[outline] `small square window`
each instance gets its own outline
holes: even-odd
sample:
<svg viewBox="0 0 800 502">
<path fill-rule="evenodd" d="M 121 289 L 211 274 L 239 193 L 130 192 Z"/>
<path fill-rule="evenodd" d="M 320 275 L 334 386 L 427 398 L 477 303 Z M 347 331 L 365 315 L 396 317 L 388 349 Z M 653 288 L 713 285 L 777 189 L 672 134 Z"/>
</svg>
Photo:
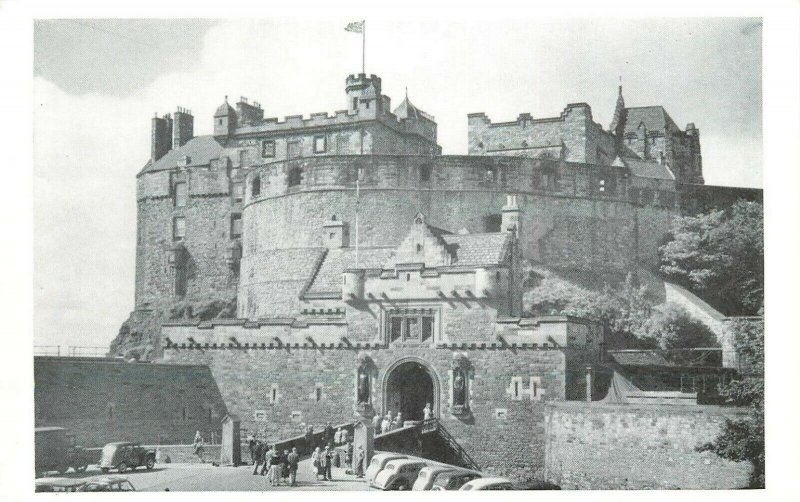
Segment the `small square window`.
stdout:
<svg viewBox="0 0 800 502">
<path fill-rule="evenodd" d="M 176 217 L 173 221 L 173 240 L 180 241 L 184 239 L 186 234 L 186 223 L 184 217 Z"/>
<path fill-rule="evenodd" d="M 314 136 L 314 140 L 313 144 L 314 148 L 314 153 L 326 153 L 326 136 L 322 135 Z"/>
<path fill-rule="evenodd" d="M 265 158 L 270 158 L 275 156 L 275 141 L 271 140 L 262 140 L 261 156 Z"/>
</svg>

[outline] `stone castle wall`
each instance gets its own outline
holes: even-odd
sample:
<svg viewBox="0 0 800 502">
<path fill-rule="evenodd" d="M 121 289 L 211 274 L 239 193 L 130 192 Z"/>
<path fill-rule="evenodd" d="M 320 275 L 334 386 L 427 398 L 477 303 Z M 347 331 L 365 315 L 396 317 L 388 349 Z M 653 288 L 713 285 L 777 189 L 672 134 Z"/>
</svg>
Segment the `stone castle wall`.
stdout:
<svg viewBox="0 0 800 502">
<path fill-rule="evenodd" d="M 710 452 L 695 452 L 697 446 L 714 440 L 727 418 L 734 419 L 743 418 L 746 412 L 741 409 L 705 406 L 613 405 L 598 403 L 561 402 L 548 404 L 545 412 L 546 444 L 546 479 L 560 485 L 564 489 L 731 489 L 747 487 L 750 465 L 746 462 L 738 463 L 725 460 Z"/>
<path fill-rule="evenodd" d="M 213 376 L 207 367 L 192 365 L 179 366 L 156 363 L 128 363 L 121 360 L 55 357 L 34 357 L 34 382 L 35 426 L 59 426 L 68 428 L 74 433 L 78 444 L 88 447 L 98 447 L 112 441 L 136 441 L 148 444 L 186 444 L 192 441 L 197 430 L 210 442 L 212 431 L 217 438 L 221 432 L 220 420 L 226 415 L 227 409 Z"/>
<path fill-rule="evenodd" d="M 399 361 L 410 359 L 424 362 L 435 374 L 438 404 L 437 414 L 448 431 L 487 472 L 522 477 L 543 477 L 545 448 L 544 435 L 544 402 L 565 397 L 566 356 L 559 350 L 465 348 L 461 349 L 402 348 L 372 348 L 367 351 L 377 367 L 377 374 L 373 381 L 373 404 L 383 413 L 398 403 L 384 404 L 383 383 L 390 368 Z M 268 439 L 280 439 L 302 434 L 304 424 L 314 425 L 317 431 L 327 422 L 344 423 L 354 419 L 358 350 L 341 348 L 284 348 L 280 349 L 200 349 L 174 348 L 165 350 L 165 360 L 174 363 L 205 364 L 209 366 L 231 413 L 238 414 L 247 430 L 265 431 Z M 470 416 L 457 418 L 450 413 L 451 362 L 455 351 L 464 355 L 470 362 L 469 378 Z M 517 378 L 522 388 L 519 397 L 515 398 L 512 391 L 512 378 Z M 531 377 L 538 377 L 535 397 L 529 384 Z M 318 402 L 316 388 L 322 389 Z M 278 399 L 271 400 L 273 388 Z"/>
</svg>

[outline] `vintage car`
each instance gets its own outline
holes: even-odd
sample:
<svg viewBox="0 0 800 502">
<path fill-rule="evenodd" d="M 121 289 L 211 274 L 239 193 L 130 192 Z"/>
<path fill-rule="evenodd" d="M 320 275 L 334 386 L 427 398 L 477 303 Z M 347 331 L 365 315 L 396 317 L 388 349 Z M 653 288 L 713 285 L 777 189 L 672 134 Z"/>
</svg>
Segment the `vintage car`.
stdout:
<svg viewBox="0 0 800 502">
<path fill-rule="evenodd" d="M 481 478 L 481 474 L 474 471 L 458 472 L 460 471 L 449 471 L 437 475 L 430 489 L 434 491 L 445 490 L 458 490 L 465 484 L 476 479 Z"/>
<path fill-rule="evenodd" d="M 494 477 L 492 478 L 481 478 L 470 481 L 463 485 L 460 489 L 462 491 L 466 491 L 473 490 L 471 491 L 488 490 L 514 490 L 515 488 L 510 480 L 505 478 Z"/>
<path fill-rule="evenodd" d="M 107 444 L 103 447 L 99 466 L 104 473 L 110 472 L 108 470 L 115 469 L 121 473 L 129 469 L 134 469 L 141 466 L 145 466 L 148 470 L 153 468 L 155 464 L 155 451 L 146 449 L 137 443 L 127 442 L 114 442 Z"/>
<path fill-rule="evenodd" d="M 394 453 L 380 453 L 375 455 L 374 455 L 366 471 L 365 476 L 367 483 L 371 483 L 379 473 L 390 460 L 407 459 L 408 456 Z"/>
<path fill-rule="evenodd" d="M 381 471 L 377 475 L 374 481 L 370 483 L 371 486 L 383 490 L 410 490 L 415 482 L 420 471 L 428 465 L 426 462 L 413 459 L 397 459 L 389 461 Z"/>
<path fill-rule="evenodd" d="M 118 492 L 135 491 L 135 487 L 130 482 L 127 478 L 120 476 L 104 476 L 106 477 L 95 478 L 88 481 L 79 491 L 84 492 Z"/>
<path fill-rule="evenodd" d="M 91 455 L 83 448 L 75 444 L 75 437 L 68 429 L 61 427 L 37 427 L 35 431 L 35 456 L 36 476 L 40 477 L 51 471 L 56 471 L 63 474 L 71 467 L 77 472 L 84 471 L 91 462 Z"/>
<path fill-rule="evenodd" d="M 431 490 L 435 481 L 440 475 L 449 474 L 461 474 L 474 473 L 479 477 L 480 473 L 450 465 L 430 465 L 421 470 L 413 486 L 412 490 Z M 471 478 L 466 481 L 472 480 Z"/>
<path fill-rule="evenodd" d="M 35 481 L 35 493 L 50 492 L 78 492 L 86 484 L 86 480 L 58 477 L 50 477 L 46 478 L 40 478 Z"/>
</svg>

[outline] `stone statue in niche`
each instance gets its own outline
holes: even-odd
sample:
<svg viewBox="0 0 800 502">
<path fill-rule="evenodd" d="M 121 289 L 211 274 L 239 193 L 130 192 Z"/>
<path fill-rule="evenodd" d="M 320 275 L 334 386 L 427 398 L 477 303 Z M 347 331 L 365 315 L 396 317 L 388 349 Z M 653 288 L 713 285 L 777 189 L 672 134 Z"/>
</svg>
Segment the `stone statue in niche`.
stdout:
<svg viewBox="0 0 800 502">
<path fill-rule="evenodd" d="M 374 363 L 369 355 L 361 353 L 358 357 L 358 364 L 356 378 L 356 411 L 359 415 L 368 419 L 373 417 L 375 413 L 372 406 L 371 393 L 371 376 L 375 369 Z"/>
<path fill-rule="evenodd" d="M 452 377 L 452 404 L 451 413 L 456 416 L 469 414 L 469 405 L 468 374 L 469 362 L 463 355 L 455 354 L 451 363 Z"/>
</svg>

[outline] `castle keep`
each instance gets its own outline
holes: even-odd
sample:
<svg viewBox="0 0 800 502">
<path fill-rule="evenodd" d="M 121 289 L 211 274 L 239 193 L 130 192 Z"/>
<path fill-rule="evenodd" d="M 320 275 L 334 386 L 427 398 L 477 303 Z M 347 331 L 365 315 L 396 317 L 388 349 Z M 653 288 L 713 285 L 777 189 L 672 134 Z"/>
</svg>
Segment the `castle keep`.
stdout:
<svg viewBox="0 0 800 502">
<path fill-rule="evenodd" d="M 657 248 L 675 215 L 704 189 L 698 130 L 690 123 L 683 132 L 661 107 L 626 108 L 621 91 L 609 130 L 595 122 L 588 104 L 571 104 L 556 118 L 536 118 L 524 113 L 514 122 L 494 123 L 482 113 L 469 115 L 469 155 L 441 155 L 434 118 L 405 99 L 393 111 L 376 75 L 349 75 L 345 85 L 346 109 L 336 112 L 266 119 L 261 105 L 243 98 L 233 107 L 226 101 L 214 113 L 213 135 L 193 137 L 193 115 L 185 109 L 152 120 L 152 156 L 137 177 L 136 315 L 146 317 L 181 300 L 213 295 L 236 297 L 235 318 L 166 322 L 147 348 L 134 355 L 170 363 L 208 365 L 229 412 L 241 417 L 244 427 L 278 438 L 298 434 L 300 425 L 351 421 L 358 401 L 357 384 L 361 372 L 369 378 L 369 401 L 379 412 L 399 411 L 408 419 L 420 419 L 425 403 L 478 463 L 506 472 L 535 470 L 541 478 L 545 455 L 543 431 L 546 402 L 589 398 L 598 391 L 587 376 L 604 355 L 602 327 L 585 320 L 562 316 L 526 317 L 522 311 L 523 260 L 601 279 L 622 277 L 632 271 L 646 277 L 658 264 Z"/>
</svg>

